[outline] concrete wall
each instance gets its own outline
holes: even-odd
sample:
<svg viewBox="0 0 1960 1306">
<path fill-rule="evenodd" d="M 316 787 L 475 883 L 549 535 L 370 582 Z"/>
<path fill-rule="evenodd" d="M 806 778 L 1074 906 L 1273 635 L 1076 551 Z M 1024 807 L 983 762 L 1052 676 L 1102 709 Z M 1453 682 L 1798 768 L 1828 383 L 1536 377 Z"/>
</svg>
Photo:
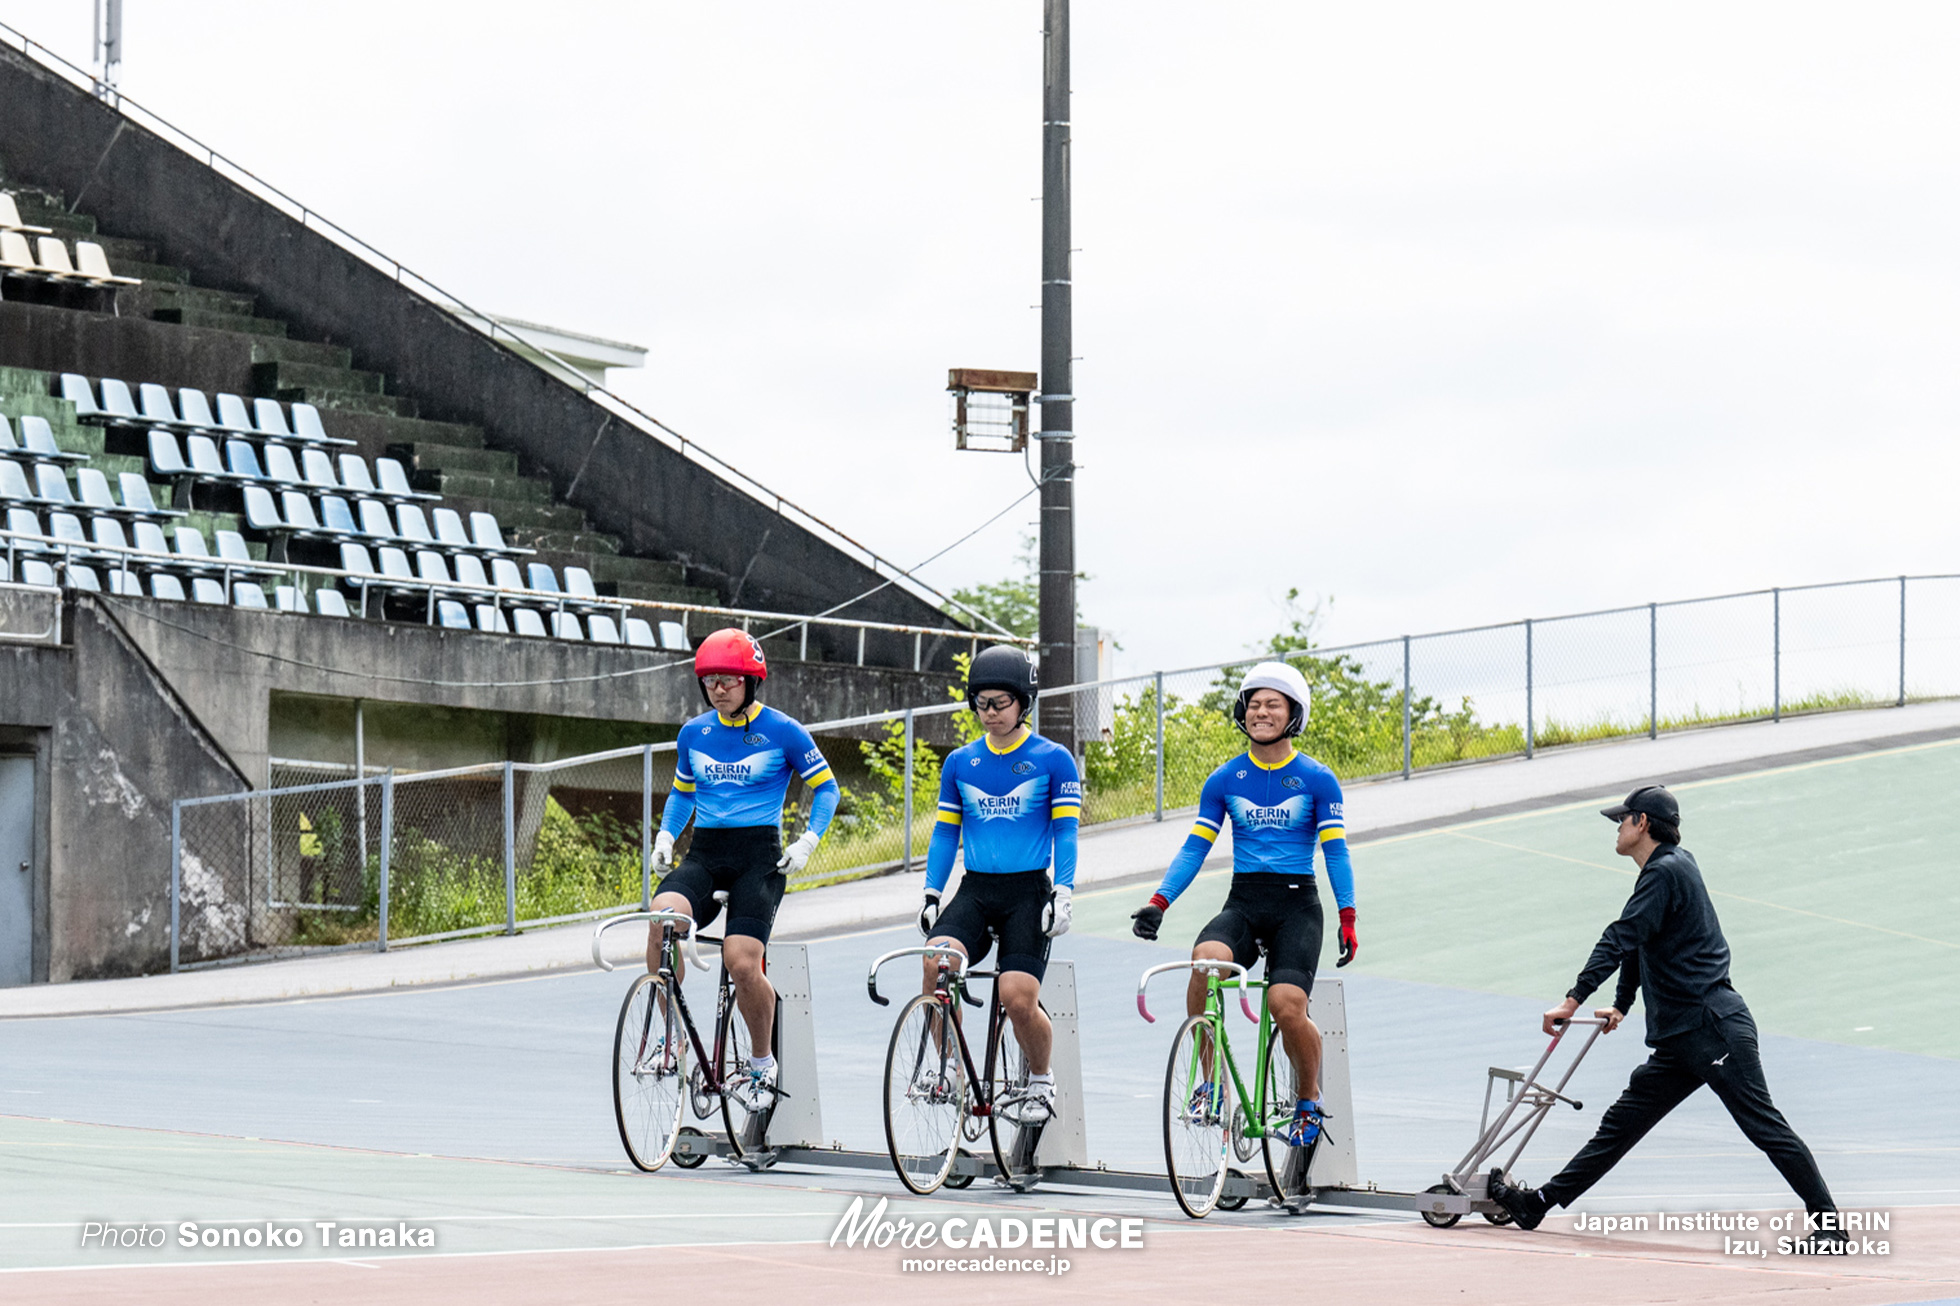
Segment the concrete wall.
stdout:
<svg viewBox="0 0 1960 1306">
<path fill-rule="evenodd" d="M 598 528 L 621 536 L 630 552 L 686 561 L 696 584 L 717 577 L 724 594 L 749 607 L 798 612 L 820 611 L 877 585 L 873 571 L 661 442 L 623 425 L 571 387 L 502 347 L 363 261 L 11 50 L 0 51 L 0 156 L 21 179 L 63 192 L 111 233 L 155 243 L 166 262 L 190 268 L 201 285 L 256 294 L 263 312 L 288 320 L 300 337 L 352 347 L 356 367 L 389 373 L 395 391 L 416 398 L 424 417 L 481 424 L 491 445 L 515 451 L 552 479 L 556 493 L 588 513 Z M 848 615 L 914 624 L 944 624 L 934 608 L 893 586 L 854 606 Z M 867 470 L 867 494 L 905 492 Z M 725 448 L 739 448 L 739 431 L 709 433 Z"/>
<path fill-rule="evenodd" d="M 701 705 L 687 659 L 639 650 L 81 594 L 67 601 L 64 646 L 0 643 L 0 745 L 44 755 L 45 865 L 37 870 L 36 977 L 55 981 L 152 971 L 167 965 L 170 812 L 175 799 L 237 792 L 264 785 L 275 742 L 329 744 L 359 698 L 380 725 L 369 760 L 399 767 L 505 760 L 545 761 L 624 742 L 668 739 Z M 939 700 L 947 676 L 792 662 L 772 673 L 767 700 L 805 721 L 838 718 Z M 0 630 L 35 633 L 48 629 L 55 599 L 48 595 L 0 587 Z"/>
</svg>

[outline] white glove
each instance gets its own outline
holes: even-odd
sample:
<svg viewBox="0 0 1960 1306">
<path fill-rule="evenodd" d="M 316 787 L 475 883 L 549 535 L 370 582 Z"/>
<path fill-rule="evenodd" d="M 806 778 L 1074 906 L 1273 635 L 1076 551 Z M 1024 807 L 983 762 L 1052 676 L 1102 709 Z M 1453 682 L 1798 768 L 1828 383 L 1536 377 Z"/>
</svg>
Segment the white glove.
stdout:
<svg viewBox="0 0 1960 1306">
<path fill-rule="evenodd" d="M 651 855 L 651 863 L 653 868 L 663 872 L 672 868 L 675 840 L 672 834 L 662 830 L 656 834 Z"/>
<path fill-rule="evenodd" d="M 1071 927 L 1072 909 L 1072 888 L 1057 886 L 1052 889 L 1043 914 L 1043 931 L 1047 938 L 1055 938 L 1067 933 Z"/>
<path fill-rule="evenodd" d="M 918 917 L 918 925 L 921 935 L 930 938 L 939 915 L 940 905 L 940 893 L 929 890 L 925 892 L 924 903 Z"/>
<path fill-rule="evenodd" d="M 777 865 L 778 869 L 792 875 L 798 873 L 803 869 L 820 842 L 820 836 L 813 832 L 807 831 L 786 847 Z"/>
</svg>

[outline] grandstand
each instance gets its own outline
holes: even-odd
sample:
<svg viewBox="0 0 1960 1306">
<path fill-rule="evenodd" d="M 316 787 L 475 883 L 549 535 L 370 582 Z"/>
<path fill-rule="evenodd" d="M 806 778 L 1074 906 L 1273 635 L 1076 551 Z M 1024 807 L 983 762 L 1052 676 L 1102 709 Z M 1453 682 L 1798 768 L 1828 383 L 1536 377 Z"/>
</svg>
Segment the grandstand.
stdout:
<svg viewBox="0 0 1960 1306">
<path fill-rule="evenodd" d="M 664 740 L 699 704 L 685 666 L 692 641 L 709 628 L 739 623 L 763 637 L 776 667 L 771 700 L 799 715 L 836 718 L 933 698 L 975 634 L 882 560 L 692 448 L 601 403 L 571 375 L 412 285 L 402 269 L 272 202 L 35 57 L 0 48 L 0 55 L 0 449 L 5 574 L 0 576 L 0 752 L 34 759 L 31 939 L 0 939 L 0 951 L 31 949 L 30 978 L 53 980 L 154 969 L 165 933 L 171 800 L 268 785 L 280 761 L 419 766 L 486 761 L 485 739 L 514 761 L 544 760 L 571 737 L 586 745 Z M 357 745 L 356 703 L 396 708 Z"/>
</svg>

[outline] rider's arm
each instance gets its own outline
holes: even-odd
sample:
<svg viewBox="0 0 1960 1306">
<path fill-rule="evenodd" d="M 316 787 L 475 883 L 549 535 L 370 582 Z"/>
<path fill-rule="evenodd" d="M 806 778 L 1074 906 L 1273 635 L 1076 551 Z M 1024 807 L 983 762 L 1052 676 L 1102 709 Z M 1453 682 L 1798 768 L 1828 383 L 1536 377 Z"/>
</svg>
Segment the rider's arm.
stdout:
<svg viewBox="0 0 1960 1306">
<path fill-rule="evenodd" d="M 1319 815 L 1315 836 L 1323 854 L 1329 884 L 1333 890 L 1338 908 L 1349 909 L 1355 906 L 1352 866 L 1345 832 L 1343 795 L 1337 780 L 1323 772 L 1314 804 Z"/>
<path fill-rule="evenodd" d="M 1624 1015 L 1630 1012 L 1637 997 L 1640 980 L 1640 967 L 1639 952 L 1635 951 L 1627 956 L 1622 965 L 1613 1003 L 1613 1007 Z"/>
<path fill-rule="evenodd" d="M 669 798 L 664 807 L 660 828 L 662 832 L 677 838 L 685 829 L 694 812 L 696 805 L 695 792 L 696 786 L 691 767 L 691 756 L 684 747 L 677 754 L 676 771 Z"/>
<path fill-rule="evenodd" d="M 810 815 L 805 828 L 810 833 L 823 837 L 841 799 L 841 790 L 830 767 L 807 730 L 798 723 L 790 722 L 790 737 L 786 742 L 786 757 L 792 760 L 799 774 L 812 794 Z"/>
<path fill-rule="evenodd" d="M 1192 882 L 1213 845 L 1226 816 L 1223 790 L 1224 784 L 1222 769 L 1207 779 L 1201 791 L 1198 814 L 1191 832 L 1168 868 L 1155 897 L 1164 900 L 1158 906 L 1167 908 Z"/>
<path fill-rule="evenodd" d="M 937 817 L 927 852 L 926 891 L 940 893 L 948 882 L 959 846 L 961 825 L 961 804 L 951 768 L 947 766 L 942 771 Z"/>
<path fill-rule="evenodd" d="M 1051 803 L 1050 827 L 1053 844 L 1053 882 L 1056 887 L 1072 889 L 1076 870 L 1081 799 L 1081 784 L 1071 755 L 1059 750 L 1051 772 L 1054 797 Z"/>
</svg>

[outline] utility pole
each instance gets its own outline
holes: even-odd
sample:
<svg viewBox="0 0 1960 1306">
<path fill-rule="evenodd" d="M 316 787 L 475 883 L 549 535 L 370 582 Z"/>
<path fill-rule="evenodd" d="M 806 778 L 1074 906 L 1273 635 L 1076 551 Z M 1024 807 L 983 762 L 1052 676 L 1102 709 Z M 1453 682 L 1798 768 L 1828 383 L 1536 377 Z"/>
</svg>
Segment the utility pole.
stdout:
<svg viewBox="0 0 1960 1306">
<path fill-rule="evenodd" d="M 103 70 L 95 80 L 95 95 L 114 104 L 117 100 L 120 64 L 122 57 L 122 0 L 95 0 L 94 12 L 95 58 Z"/>
<path fill-rule="evenodd" d="M 1070 160 L 1069 0 L 1045 0 L 1043 136 L 1042 336 L 1040 373 L 1041 467 L 1039 567 L 1039 680 L 1044 689 L 1075 683 L 1076 577 L 1072 445 L 1072 325 Z M 1040 717 L 1041 733 L 1076 753 L 1075 705 L 1069 697 L 1058 696 L 1044 702 Z"/>
</svg>

